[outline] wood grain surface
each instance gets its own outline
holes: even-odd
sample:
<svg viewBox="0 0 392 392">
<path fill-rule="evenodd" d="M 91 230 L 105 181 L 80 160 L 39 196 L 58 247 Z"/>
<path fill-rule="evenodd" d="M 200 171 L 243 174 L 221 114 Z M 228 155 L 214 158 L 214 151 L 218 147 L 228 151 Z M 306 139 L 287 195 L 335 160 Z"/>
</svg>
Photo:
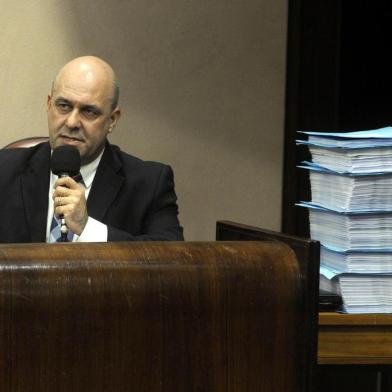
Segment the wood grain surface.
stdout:
<svg viewBox="0 0 392 392">
<path fill-rule="evenodd" d="M 309 320 L 305 311 L 303 282 L 296 257 L 289 247 L 279 243 L 240 242 L 157 243 L 36 244 L 0 245 L 0 391 L 57 391 L 214 391 L 250 391 L 287 392 L 305 390 L 303 377 L 307 364 L 303 362 L 304 338 L 300 331 Z"/>
</svg>

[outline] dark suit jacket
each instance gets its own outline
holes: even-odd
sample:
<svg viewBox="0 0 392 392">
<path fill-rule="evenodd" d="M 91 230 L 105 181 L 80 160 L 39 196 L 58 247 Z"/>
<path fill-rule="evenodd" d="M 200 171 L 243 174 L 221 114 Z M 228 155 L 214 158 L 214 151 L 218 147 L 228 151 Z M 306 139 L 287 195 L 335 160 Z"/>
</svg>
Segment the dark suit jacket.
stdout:
<svg viewBox="0 0 392 392">
<path fill-rule="evenodd" d="M 157 240 L 183 240 L 183 235 L 178 220 L 178 210 L 174 188 L 173 175 L 170 167 L 159 163 L 143 161 L 123 152 L 117 146 L 107 144 L 92 185 L 87 203 L 88 215 L 108 225 L 108 241 Z M 43 143 L 31 148 L 10 149 L 0 150 L 0 242 L 10 243 L 45 242 L 48 205 L 48 197 L 50 173 L 50 143 Z"/>
</svg>

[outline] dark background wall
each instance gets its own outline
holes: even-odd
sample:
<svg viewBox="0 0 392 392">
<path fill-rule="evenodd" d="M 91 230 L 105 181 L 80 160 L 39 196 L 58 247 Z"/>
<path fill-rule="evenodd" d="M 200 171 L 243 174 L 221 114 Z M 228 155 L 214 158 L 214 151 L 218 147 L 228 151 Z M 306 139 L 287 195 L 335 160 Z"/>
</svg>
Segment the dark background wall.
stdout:
<svg viewBox="0 0 392 392">
<path fill-rule="evenodd" d="M 392 124 L 391 95 L 392 86 L 389 53 L 391 45 L 390 21 L 392 16 L 392 3 L 388 1 L 322 1 L 301 0 L 289 2 L 289 14 L 285 141 L 285 153 L 282 227 L 285 232 L 308 236 L 308 219 L 306 211 L 293 205 L 300 200 L 310 200 L 309 185 L 306 172 L 295 168 L 296 164 L 309 157 L 305 147 L 295 147 L 295 139 L 299 137 L 296 130 L 340 131 L 350 131 L 376 128 Z"/>
</svg>

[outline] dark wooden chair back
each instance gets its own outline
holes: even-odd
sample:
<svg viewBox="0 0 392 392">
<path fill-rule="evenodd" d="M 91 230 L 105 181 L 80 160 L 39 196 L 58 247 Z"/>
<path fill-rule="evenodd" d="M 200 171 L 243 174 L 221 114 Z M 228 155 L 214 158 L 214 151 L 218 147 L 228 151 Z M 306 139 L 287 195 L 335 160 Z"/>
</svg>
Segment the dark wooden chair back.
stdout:
<svg viewBox="0 0 392 392">
<path fill-rule="evenodd" d="M 25 148 L 32 147 L 38 144 L 45 142 L 49 140 L 49 138 L 44 136 L 37 136 L 33 137 L 30 137 L 17 140 L 10 143 L 3 147 L 4 149 L 15 148 Z"/>
<path fill-rule="evenodd" d="M 0 391 L 61 392 L 70 391 L 205 392 L 294 392 L 303 391 L 303 328 L 308 319 L 302 299 L 304 289 L 300 267 L 293 251 L 285 244 L 274 242 L 203 242 L 125 243 L 0 244 Z"/>
<path fill-rule="evenodd" d="M 305 318 L 306 322 L 303 327 L 303 334 L 302 338 L 303 344 L 303 360 L 304 367 L 309 372 L 303 374 L 307 388 L 306 390 L 310 392 L 312 389 L 314 370 L 317 363 L 318 316 L 319 280 L 320 252 L 320 242 L 313 240 L 299 237 L 229 221 L 218 221 L 216 225 L 216 241 L 272 241 L 284 243 L 291 247 L 295 253 L 299 262 L 301 270 L 301 278 L 305 288 L 303 301 L 306 314 Z"/>
</svg>

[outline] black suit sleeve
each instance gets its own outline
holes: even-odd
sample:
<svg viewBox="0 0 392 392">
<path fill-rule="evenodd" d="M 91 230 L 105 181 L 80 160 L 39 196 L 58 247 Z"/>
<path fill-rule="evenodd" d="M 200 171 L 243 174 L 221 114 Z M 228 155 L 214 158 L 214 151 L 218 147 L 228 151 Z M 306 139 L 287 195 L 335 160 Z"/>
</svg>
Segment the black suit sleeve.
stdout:
<svg viewBox="0 0 392 392">
<path fill-rule="evenodd" d="M 179 223 L 178 214 L 177 198 L 174 189 L 173 173 L 170 166 L 162 165 L 154 191 L 152 201 L 143 221 L 140 234 L 134 235 L 128 232 L 109 225 L 108 226 L 108 241 L 179 241 L 183 240 L 183 230 Z"/>
</svg>

